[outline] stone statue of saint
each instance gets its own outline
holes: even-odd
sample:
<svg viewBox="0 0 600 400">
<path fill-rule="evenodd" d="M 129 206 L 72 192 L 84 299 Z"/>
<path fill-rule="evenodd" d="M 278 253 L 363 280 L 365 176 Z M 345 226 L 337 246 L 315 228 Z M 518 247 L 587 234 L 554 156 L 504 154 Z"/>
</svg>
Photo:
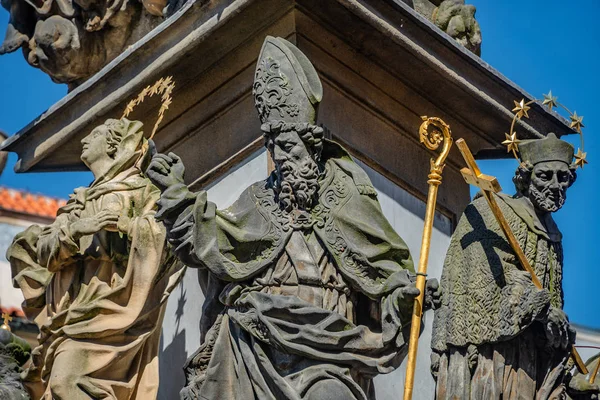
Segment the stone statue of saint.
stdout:
<svg viewBox="0 0 600 400">
<path fill-rule="evenodd" d="M 276 166 L 269 178 L 248 187 L 234 204 L 225 210 L 218 210 L 203 191 L 191 193 L 184 183 L 184 167 L 177 155 L 155 155 L 147 172 L 148 177 L 162 190 L 157 217 L 166 224 L 169 239 L 180 259 L 189 266 L 199 269 L 206 297 L 201 324 L 203 344 L 186 364 L 187 384 L 181 394 L 183 399 L 371 399 L 375 398 L 372 377 L 395 370 L 405 356 L 414 298 L 419 292 L 414 286 L 413 263 L 407 247 L 382 214 L 375 190 L 366 174 L 339 144 L 323 139 L 323 129 L 315 125 L 317 106 L 322 96 L 321 82 L 312 64 L 294 45 L 280 38 L 267 37 L 258 60 L 253 90 L 267 148 Z M 437 283 L 428 287 L 428 293 L 436 298 Z"/>
<path fill-rule="evenodd" d="M 434 317 L 432 347 L 432 371 L 437 381 L 437 399 L 564 399 L 568 378 L 570 349 L 576 337 L 563 310 L 562 271 L 563 267 L 562 236 L 552 217 L 552 213 L 560 209 L 566 201 L 566 192 L 576 179 L 573 146 L 550 133 L 546 138 L 524 142 L 519 145 L 521 163 L 513 179 L 517 192 L 515 196 L 499 195 L 496 200 L 544 289 L 540 290 L 535 287 L 528 273 L 523 270 L 483 196 L 477 196 L 464 212 L 452 237 L 441 279 L 442 303 Z"/>
<path fill-rule="evenodd" d="M 161 192 L 142 174 L 150 158 L 144 150 L 148 144 L 139 121 L 109 119 L 84 138 L 81 159 L 93 173 L 94 180 L 89 187 L 76 189 L 67 204 L 59 209 L 56 221 L 47 227 L 32 226 L 16 237 L 7 254 L 12 269 L 15 285 L 22 289 L 25 299 L 23 308 L 28 318 L 40 326 L 39 345 L 32 352 L 32 364 L 22 377 L 34 399 L 144 399 L 155 399 L 158 387 L 158 351 L 162 320 L 168 295 L 184 270 L 168 249 L 165 227 L 155 220 L 155 206 Z"/>
</svg>

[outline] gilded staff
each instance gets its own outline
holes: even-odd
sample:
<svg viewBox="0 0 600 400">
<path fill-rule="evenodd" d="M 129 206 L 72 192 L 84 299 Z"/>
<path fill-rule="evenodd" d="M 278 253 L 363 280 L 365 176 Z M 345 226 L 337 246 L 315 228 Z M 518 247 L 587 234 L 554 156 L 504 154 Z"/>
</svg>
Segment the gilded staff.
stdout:
<svg viewBox="0 0 600 400">
<path fill-rule="evenodd" d="M 416 361 L 423 309 L 427 273 L 428 261 L 438 187 L 442 180 L 442 172 L 445 165 L 445 161 L 452 145 L 451 129 L 441 118 L 422 116 L 423 122 L 419 128 L 420 140 L 429 150 L 435 150 L 443 143 L 442 151 L 436 160 L 431 159 L 431 167 L 428 181 L 429 187 L 421 249 L 416 282 L 416 286 L 420 292 L 414 303 L 410 335 L 404 392 L 404 400 L 411 400 L 413 391 Z M 429 129 L 430 125 L 434 127 L 430 133 Z"/>
<path fill-rule="evenodd" d="M 495 177 L 482 174 L 472 154 L 465 141 L 461 138 L 456 141 L 457 146 L 463 157 L 468 167 L 461 170 L 461 173 L 468 184 L 474 185 L 482 189 L 483 194 L 486 199 L 488 204 L 523 268 L 530 274 L 533 284 L 539 289 L 543 289 L 543 287 L 526 257 L 495 199 L 493 193 L 497 193 L 502 190 L 499 183 Z M 571 355 L 579 371 L 584 374 L 588 373 L 587 369 L 574 345 L 571 350 Z"/>
<path fill-rule="evenodd" d="M 589 379 L 589 383 L 594 385 L 596 377 L 600 369 L 600 359 L 599 359 Z"/>
</svg>

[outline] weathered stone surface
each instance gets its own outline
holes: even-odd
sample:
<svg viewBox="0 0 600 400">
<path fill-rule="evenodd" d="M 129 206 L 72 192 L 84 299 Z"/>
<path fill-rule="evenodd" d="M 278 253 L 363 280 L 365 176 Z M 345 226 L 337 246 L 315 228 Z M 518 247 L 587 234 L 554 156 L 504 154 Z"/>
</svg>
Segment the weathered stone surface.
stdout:
<svg viewBox="0 0 600 400">
<path fill-rule="evenodd" d="M 406 246 L 382 214 L 373 186 L 366 174 L 339 145 L 323 138 L 323 129 L 315 125 L 317 108 L 322 97 L 322 84 L 312 64 L 294 45 L 280 38 L 266 37 L 256 69 L 252 95 L 262 123 L 261 129 L 275 168 L 270 177 L 249 187 L 231 207 L 221 211 L 207 199 L 206 191 L 191 193 L 183 182 L 184 166 L 174 153 L 155 155 L 146 174 L 162 191 L 157 218 L 163 220 L 176 253 L 187 265 L 200 269 L 206 300 L 201 321 L 202 345 L 186 364 L 187 383 L 181 398 L 328 399 L 374 399 L 373 376 L 393 371 L 404 358 L 415 290 L 412 259 Z M 430 282 L 427 304 L 436 303 L 436 282 Z"/>
<path fill-rule="evenodd" d="M 476 8 L 472 5 L 465 5 L 465 0 L 412 0 L 414 9 L 433 23 L 463 46 L 472 52 L 477 55 L 481 55 L 481 45 L 482 41 L 481 32 L 479 25 L 475 18 Z"/>
<path fill-rule="evenodd" d="M 467 207 L 452 237 L 441 278 L 442 304 L 435 314 L 432 343 L 432 370 L 437 381 L 437 399 L 473 398 L 508 399 L 526 398 L 547 399 L 563 398 L 566 394 L 570 366 L 568 362 L 571 347 L 575 341 L 575 335 L 563 310 L 562 271 L 563 265 L 562 236 L 550 214 L 563 207 L 567 190 L 576 179 L 573 147 L 550 133 L 545 139 L 532 140 L 519 144 L 521 163 L 513 178 L 517 191 L 516 196 L 501 195 L 497 197 L 499 206 L 544 289 L 536 289 L 528 273 L 521 268 L 512 249 L 484 198 L 479 196 Z"/>
<path fill-rule="evenodd" d="M 182 0 L 116 0 L 112 1 L 60 0 L 45 0 L 40 3 L 30 2 L 22 0 L 2 0 L 2 6 L 11 13 L 5 39 L 0 48 L 0 55 L 22 49 L 28 63 L 46 72 L 54 82 L 68 84 L 71 89 L 82 83 L 119 55 L 130 45 L 137 41 L 182 6 Z"/>
<path fill-rule="evenodd" d="M 71 89 L 79 85 L 89 78 L 168 17 L 183 6 L 184 0 L 118 0 L 108 1 L 60 0 L 45 0 L 39 5 L 22 0 L 3 0 L 2 5 L 11 14 L 4 42 L 0 47 L 0 55 L 22 48 L 25 57 L 29 64 L 46 72 L 55 82 L 68 84 Z M 472 52 L 480 55 L 481 33 L 475 17 L 475 6 L 464 5 L 464 0 L 445 0 L 441 2 L 424 0 L 406 1 L 417 11 Z M 190 0 L 201 6 L 206 0 Z"/>
<path fill-rule="evenodd" d="M 20 379 L 21 367 L 29 360 L 31 349 L 27 342 L 19 338 L 7 330 L 0 329 L 0 399 L 5 400 L 29 400 L 30 398 Z"/>
<path fill-rule="evenodd" d="M 597 374 L 593 383 L 590 383 L 590 379 L 598 366 L 598 362 L 600 362 L 600 352 L 586 361 L 586 366 L 589 372 L 588 374 L 582 374 L 576 371 L 568 384 L 568 398 L 571 400 L 597 400 L 600 396 L 600 374 Z"/>
<path fill-rule="evenodd" d="M 507 151 L 499 145 L 512 118 L 513 99 L 529 95 L 465 49 L 408 6 L 398 1 L 355 0 L 212 0 L 205 8 L 189 6 L 135 44 L 100 73 L 75 90 L 24 129 L 6 146 L 19 154 L 18 171 L 72 170 L 82 168 L 80 140 L 108 116 L 121 113 L 126 103 L 151 81 L 172 73 L 178 84 L 173 103 L 155 140 L 160 151 L 178 153 L 186 166 L 186 182 L 195 191 L 228 175 L 250 154 L 262 147 L 263 141 L 251 94 L 254 69 L 261 45 L 266 34 L 286 37 L 308 55 L 322 78 L 326 102 L 320 106 L 317 124 L 326 126 L 334 137 L 373 174 L 382 174 L 396 197 L 400 191 L 421 207 L 427 188 L 422 165 L 428 165 L 430 154 L 417 142 L 415 131 L 423 114 L 441 116 L 467 140 L 476 153 L 492 148 L 492 157 L 503 157 Z M 440 192 L 437 215 L 447 220 L 451 230 L 469 200 L 469 191 L 458 171 L 463 165 L 458 152 L 452 154 Z M 170 351 L 185 343 L 178 360 L 184 360 L 197 348 L 198 310 L 184 314 L 181 324 L 173 315 L 165 343 Z M 532 109 L 529 125 L 521 127 L 526 137 L 537 137 L 551 130 L 565 132 L 569 123 L 542 109 Z M 400 219 L 396 210 L 386 210 L 389 221 L 397 220 L 395 228 L 408 243 L 417 235 L 419 241 L 422 224 L 420 208 L 409 207 Z M 377 377 L 381 396 L 390 397 L 402 389 L 402 371 L 397 370 L 392 374 Z M 200 288 L 188 284 L 185 288 L 190 309 L 201 302 L 193 293 Z M 209 198 L 224 209 L 231 204 L 209 193 Z M 138 113 L 154 117 L 155 109 L 140 106 Z M 261 175 L 243 183 L 244 188 L 266 176 Z M 168 378 L 172 369 L 168 361 L 162 361 Z M 419 242 L 412 244 L 412 254 L 418 254 Z M 197 284 L 195 269 L 189 277 Z M 445 254 L 446 240 L 438 251 Z M 174 339 L 172 331 L 182 334 Z M 177 381 L 182 382 L 181 370 Z"/>
<path fill-rule="evenodd" d="M 107 121 L 93 130 L 83 141 L 82 161 L 91 169 L 95 179 L 89 187 L 76 189 L 67 204 L 59 209 L 56 220 L 48 227 L 32 226 L 16 237 L 7 254 L 12 270 L 15 285 L 21 288 L 25 297 L 24 312 L 40 327 L 39 344 L 32 352 L 32 364 L 24 374 L 24 382 L 33 398 L 87 399 L 92 398 L 123 399 L 155 399 L 158 386 L 158 348 L 165 303 L 170 292 L 183 272 L 181 265 L 169 253 L 164 227 L 156 221 L 154 207 L 160 193 L 141 172 L 148 160 L 141 122 L 122 119 Z"/>
<path fill-rule="evenodd" d="M 421 177 L 422 165 L 428 165 L 431 154 L 415 140 L 415 128 L 424 114 L 440 116 L 467 140 L 477 157 L 506 157 L 506 150 L 499 144 L 512 117 L 513 100 L 529 95 L 435 27 L 406 4 L 399 1 L 363 0 L 214 0 L 202 6 L 187 2 L 183 9 L 126 51 L 98 74 L 76 89 L 5 143 L 6 149 L 20 154 L 15 168 L 20 172 L 75 170 L 85 168 L 79 158 L 82 137 L 108 117 L 121 113 L 128 101 L 150 82 L 170 74 L 178 83 L 169 112 L 155 138 L 160 151 L 177 153 L 187 165 L 186 182 L 196 188 L 219 177 L 226 170 L 261 147 L 260 124 L 256 118 L 251 94 L 254 66 L 264 37 L 268 34 L 287 38 L 309 56 L 323 80 L 324 96 L 329 99 L 320 109 L 317 124 L 326 126 L 334 137 L 352 154 L 398 185 L 422 199 L 427 196 L 427 182 Z M 456 220 L 469 200 L 469 192 L 460 174 L 461 159 L 457 151 L 451 154 L 438 200 L 439 211 Z M 535 105 L 526 124 L 519 123 L 523 139 L 543 136 L 543 132 L 568 132 L 568 121 Z M 136 119 L 154 118 L 155 110 L 147 106 L 139 106 Z"/>
</svg>

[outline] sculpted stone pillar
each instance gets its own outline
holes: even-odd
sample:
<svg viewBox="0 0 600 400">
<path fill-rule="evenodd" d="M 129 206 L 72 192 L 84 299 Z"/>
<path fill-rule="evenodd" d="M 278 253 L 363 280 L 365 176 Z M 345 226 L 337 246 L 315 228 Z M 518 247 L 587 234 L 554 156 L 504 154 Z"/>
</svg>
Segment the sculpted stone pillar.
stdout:
<svg viewBox="0 0 600 400">
<path fill-rule="evenodd" d="M 4 41 L 0 46 L 0 55 L 12 52 L 21 48 L 28 63 L 48 74 L 54 82 L 68 84 L 71 89 L 77 86 L 92 76 L 121 53 L 130 45 L 135 43 L 183 5 L 184 0 L 145 0 L 141 1 L 121 0 L 97 1 L 91 0 L 45 0 L 37 2 L 21 0 L 3 0 L 1 4 L 10 14 Z"/>
<path fill-rule="evenodd" d="M 142 122 L 123 119 L 110 119 L 96 128 L 82 141 L 83 147 L 81 158 L 94 174 L 94 180 L 89 186 L 76 189 L 67 204 L 59 209 L 56 221 L 47 227 L 32 226 L 16 237 L 7 254 L 12 269 L 15 285 L 22 289 L 25 299 L 23 308 L 28 318 L 40 326 L 39 345 L 32 351 L 32 364 L 22 376 L 33 398 L 74 400 L 94 398 L 119 399 L 154 399 L 158 388 L 158 351 L 162 320 L 167 297 L 184 271 L 169 251 L 165 228 L 153 218 L 160 191 L 141 173 L 148 161 Z"/>
</svg>

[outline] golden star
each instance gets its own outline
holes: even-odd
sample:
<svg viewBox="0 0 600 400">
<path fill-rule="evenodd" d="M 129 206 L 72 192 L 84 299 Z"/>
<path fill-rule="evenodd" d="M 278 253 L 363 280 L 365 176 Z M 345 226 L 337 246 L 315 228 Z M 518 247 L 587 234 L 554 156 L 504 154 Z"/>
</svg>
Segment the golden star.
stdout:
<svg viewBox="0 0 600 400">
<path fill-rule="evenodd" d="M 552 92 L 550 90 L 549 93 L 543 95 L 544 97 L 542 104 L 545 105 L 551 110 L 555 107 L 557 106 L 557 98 L 556 96 L 552 96 Z"/>
<path fill-rule="evenodd" d="M 570 127 L 575 129 L 577 132 L 581 132 L 581 128 L 585 127 L 584 126 L 582 122 L 584 117 L 582 116 L 578 116 L 576 112 L 574 112 L 570 117 L 571 122 Z"/>
<path fill-rule="evenodd" d="M 576 154 L 575 155 L 575 160 L 576 158 L 575 164 L 583 169 L 585 164 L 589 164 L 588 163 L 587 159 L 586 161 L 587 153 L 581 152 L 583 151 L 579 148 Z"/>
<path fill-rule="evenodd" d="M 516 152 L 518 151 L 518 145 L 521 141 L 517 139 L 516 134 L 516 132 L 514 132 L 510 135 L 506 133 L 505 134 L 506 140 L 501 143 L 506 146 L 507 146 L 507 152 L 510 153 L 511 151 Z"/>
<path fill-rule="evenodd" d="M 515 108 L 511 111 L 516 112 L 517 118 L 521 119 L 524 115 L 528 119 L 529 117 L 527 112 L 532 108 L 525 104 L 525 99 L 523 99 L 519 102 L 515 101 L 514 100 Z"/>
</svg>

